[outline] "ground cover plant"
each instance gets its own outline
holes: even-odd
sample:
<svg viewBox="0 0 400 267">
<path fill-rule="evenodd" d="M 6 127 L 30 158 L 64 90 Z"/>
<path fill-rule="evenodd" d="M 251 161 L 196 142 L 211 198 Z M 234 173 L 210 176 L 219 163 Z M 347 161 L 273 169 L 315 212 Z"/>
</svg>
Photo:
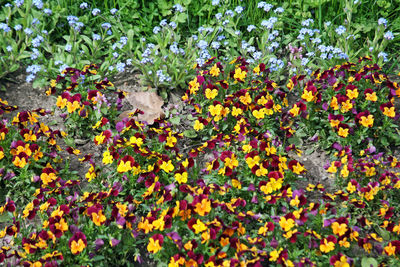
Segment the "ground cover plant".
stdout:
<svg viewBox="0 0 400 267">
<path fill-rule="evenodd" d="M 41 93 L 54 100 L 55 106 L 23 111 L 5 99 L 0 99 L 0 263 L 11 266 L 107 266 L 115 264 L 116 258 L 121 266 L 155 265 L 170 266 L 399 266 L 400 243 L 399 194 L 400 187 L 399 130 L 400 71 L 395 63 L 400 58 L 396 50 L 399 22 L 393 14 L 399 6 L 386 7 L 389 1 L 340 1 L 332 6 L 330 1 L 278 1 L 269 3 L 262 1 L 156 1 L 109 1 L 82 3 L 63 1 L 18 0 L 4 4 L 1 11 L 2 81 L 13 81 L 11 74 L 23 65 L 26 82 L 41 87 Z M 117 84 L 121 74 L 128 75 L 132 69 L 141 75 L 140 87 L 152 87 L 174 110 L 152 121 L 140 120 L 143 109 L 129 109 L 129 93 Z M 314 152 L 326 155 L 327 162 L 317 162 L 329 180 L 311 176 L 305 157 Z M 62 118 L 62 128 L 48 122 L 56 114 Z M 127 17 L 135 8 L 139 12 L 132 17 Z"/>
</svg>

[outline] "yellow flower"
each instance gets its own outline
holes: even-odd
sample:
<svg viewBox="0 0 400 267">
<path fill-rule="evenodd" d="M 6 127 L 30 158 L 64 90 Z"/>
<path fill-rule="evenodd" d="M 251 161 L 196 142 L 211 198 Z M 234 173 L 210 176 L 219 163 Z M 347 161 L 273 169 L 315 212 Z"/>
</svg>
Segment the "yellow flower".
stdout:
<svg viewBox="0 0 400 267">
<path fill-rule="evenodd" d="M 113 157 L 108 150 L 103 153 L 103 158 L 102 160 L 103 164 L 111 164 L 113 160 Z"/>
<path fill-rule="evenodd" d="M 350 265 L 347 261 L 347 257 L 344 255 L 340 257 L 340 261 L 336 261 L 334 265 L 334 267 L 350 267 Z"/>
<path fill-rule="evenodd" d="M 247 91 L 246 94 L 244 96 L 240 96 L 239 98 L 240 102 L 241 102 L 246 105 L 250 104 L 252 100 L 250 95 Z"/>
<path fill-rule="evenodd" d="M 265 116 L 264 110 L 262 109 L 258 110 L 253 110 L 252 112 L 253 116 L 257 119 L 263 119 Z"/>
<path fill-rule="evenodd" d="M 372 92 L 374 93 L 366 93 L 366 100 L 370 101 L 375 102 L 377 101 L 377 97 L 376 92 Z"/>
<path fill-rule="evenodd" d="M 92 215 L 92 221 L 96 224 L 94 225 L 101 226 L 106 220 L 106 218 L 103 213 L 100 209 L 98 213 L 93 212 L 91 215 Z"/>
<path fill-rule="evenodd" d="M 279 252 L 278 250 L 274 250 L 270 252 L 269 256 L 270 256 L 269 260 L 274 262 L 277 261 L 278 257 L 279 259 L 280 252 L 284 249 L 280 248 Z"/>
<path fill-rule="evenodd" d="M 167 138 L 166 139 L 167 143 L 166 141 L 166 145 L 170 147 L 174 147 L 175 143 L 176 145 L 177 139 L 177 138 L 173 136 L 172 135 L 170 131 L 169 134 Z"/>
<path fill-rule="evenodd" d="M 235 118 L 236 117 L 244 112 L 243 111 L 243 110 L 239 108 L 233 107 L 232 110 L 232 114 Z"/>
<path fill-rule="evenodd" d="M 66 98 L 62 98 L 61 96 L 58 96 L 56 104 L 56 106 L 60 108 L 61 109 L 65 108 L 66 104 L 67 106 L 67 102 L 68 102 Z"/>
<path fill-rule="evenodd" d="M 344 223 L 339 224 L 338 222 L 333 222 L 335 223 L 332 223 L 331 227 L 333 231 L 333 233 L 338 235 L 341 236 L 345 234 L 347 230 L 348 229 L 346 224 Z"/>
<path fill-rule="evenodd" d="M 241 70 L 241 68 L 237 68 L 236 70 L 235 68 L 234 78 L 238 80 L 243 81 L 244 79 L 245 77 L 246 79 L 247 73 L 247 72 Z"/>
<path fill-rule="evenodd" d="M 196 94 L 196 93 L 199 89 L 200 85 L 197 81 L 197 77 L 195 77 L 194 80 L 193 80 L 189 82 L 189 86 L 190 94 Z"/>
<path fill-rule="evenodd" d="M 352 90 L 347 90 L 347 91 L 346 95 L 350 98 L 348 99 L 354 99 L 358 97 L 359 93 L 357 88 L 356 88 Z"/>
<path fill-rule="evenodd" d="M 374 118 L 371 114 L 367 116 L 369 117 L 362 116 L 360 120 L 360 124 L 364 126 L 365 127 L 372 127 L 374 122 Z"/>
<path fill-rule="evenodd" d="M 174 167 L 171 160 L 167 161 L 169 162 L 163 161 L 160 167 L 163 170 L 168 173 L 174 170 Z"/>
<path fill-rule="evenodd" d="M 217 64 L 214 64 L 210 71 L 210 74 L 214 77 L 215 77 L 219 76 L 220 72 L 220 70 L 217 66 Z"/>
<path fill-rule="evenodd" d="M 383 114 L 387 116 L 392 118 L 395 117 L 395 107 L 389 107 L 391 108 L 385 107 L 384 108 Z"/>
<path fill-rule="evenodd" d="M 76 110 L 80 108 L 79 102 L 77 101 L 73 101 L 73 103 L 69 102 L 67 102 L 67 109 L 68 113 L 72 113 Z"/>
<path fill-rule="evenodd" d="M 279 222 L 280 225 L 283 230 L 287 232 L 288 231 L 293 227 L 295 226 L 295 223 L 293 219 L 292 218 L 286 219 L 285 217 L 281 217 L 280 221 Z"/>
<path fill-rule="evenodd" d="M 147 250 L 152 253 L 156 253 L 161 250 L 162 247 L 161 246 L 159 243 L 159 240 L 155 240 L 152 238 L 150 238 L 149 241 L 150 241 L 147 247 Z"/>
<path fill-rule="evenodd" d="M 77 243 L 74 239 L 71 243 L 71 251 L 73 254 L 77 254 L 83 251 L 84 248 L 86 247 L 82 239 L 79 239 Z"/>
<path fill-rule="evenodd" d="M 185 183 L 187 182 L 188 174 L 187 172 L 183 172 L 182 174 L 180 173 L 176 173 L 174 177 L 175 177 L 176 181 L 180 184 Z"/>
<path fill-rule="evenodd" d="M 348 128 L 344 128 L 340 127 L 338 133 L 338 135 L 345 138 L 347 137 L 349 133 L 349 129 Z"/>
<path fill-rule="evenodd" d="M 193 127 L 196 131 L 200 131 L 200 130 L 204 129 L 204 124 L 202 123 L 198 120 L 196 120 Z"/>
<path fill-rule="evenodd" d="M 201 221 L 198 219 L 197 218 L 196 224 L 193 225 L 193 229 L 194 229 L 196 234 L 197 234 L 206 230 L 207 230 L 207 228 L 205 224 Z"/>
<path fill-rule="evenodd" d="M 296 105 L 298 104 L 295 104 L 292 109 L 289 110 L 289 112 L 293 115 L 291 116 L 295 117 L 299 115 L 300 108 Z"/>
<path fill-rule="evenodd" d="M 121 160 L 117 168 L 117 172 L 121 173 L 126 172 L 132 170 L 131 163 L 130 161 L 125 162 Z"/>
<path fill-rule="evenodd" d="M 310 102 L 314 100 L 313 92 L 310 90 L 304 90 L 302 95 L 301 97 L 308 102 Z"/>
<path fill-rule="evenodd" d="M 258 76 L 260 73 L 260 68 L 258 64 L 253 70 L 253 72 L 257 74 Z"/>
<path fill-rule="evenodd" d="M 195 210 L 193 210 L 201 216 L 204 216 L 211 211 L 211 201 L 207 199 L 203 199 L 201 202 L 197 203 L 196 202 Z"/>
<path fill-rule="evenodd" d="M 386 254 L 390 256 L 395 255 L 396 248 L 397 247 L 393 246 L 390 242 L 389 245 L 384 248 L 384 250 L 386 253 Z"/>
<path fill-rule="evenodd" d="M 324 239 L 324 243 L 322 244 L 320 244 L 320 251 L 326 253 L 330 252 L 330 251 L 334 250 L 335 246 L 336 245 L 332 242 L 330 241 L 329 243 L 327 239 Z"/>
<path fill-rule="evenodd" d="M 205 91 L 206 98 L 211 100 L 215 98 L 218 94 L 218 90 L 216 89 L 212 89 L 212 90 L 209 88 L 208 87 Z"/>
</svg>

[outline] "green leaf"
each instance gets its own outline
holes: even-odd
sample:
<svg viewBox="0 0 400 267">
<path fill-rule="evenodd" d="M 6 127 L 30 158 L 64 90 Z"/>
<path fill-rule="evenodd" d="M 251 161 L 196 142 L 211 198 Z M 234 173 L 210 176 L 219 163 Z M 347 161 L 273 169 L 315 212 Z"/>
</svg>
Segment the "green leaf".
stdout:
<svg viewBox="0 0 400 267">
<path fill-rule="evenodd" d="M 172 117 L 169 119 L 172 124 L 178 125 L 180 122 L 180 117 L 176 116 L 174 117 Z"/>
<path fill-rule="evenodd" d="M 364 267 L 376 267 L 378 266 L 378 262 L 373 258 L 371 258 L 363 257 L 361 262 L 361 266 Z"/>
<path fill-rule="evenodd" d="M 186 129 L 183 133 L 184 136 L 189 138 L 193 138 L 197 137 L 197 134 L 195 130 L 191 129 L 187 130 Z"/>
</svg>

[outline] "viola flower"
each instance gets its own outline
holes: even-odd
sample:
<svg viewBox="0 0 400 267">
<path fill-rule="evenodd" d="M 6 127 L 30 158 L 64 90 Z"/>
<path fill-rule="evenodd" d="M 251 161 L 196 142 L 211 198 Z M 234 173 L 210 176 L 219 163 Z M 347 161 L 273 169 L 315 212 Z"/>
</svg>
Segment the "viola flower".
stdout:
<svg viewBox="0 0 400 267">
<path fill-rule="evenodd" d="M 151 253 L 155 254 L 156 253 L 162 249 L 162 246 L 164 239 L 163 235 L 159 234 L 156 234 L 151 237 L 150 236 L 148 247 L 147 245 L 147 250 Z"/>
<path fill-rule="evenodd" d="M 346 138 L 348 136 L 350 128 L 347 124 L 340 123 L 338 126 L 338 135 L 344 138 Z"/>
<path fill-rule="evenodd" d="M 377 97 L 376 92 L 375 92 L 371 89 L 369 88 L 364 91 L 365 99 L 369 101 L 376 102 L 378 98 Z"/>
<path fill-rule="evenodd" d="M 161 169 L 168 173 L 174 170 L 174 165 L 173 165 L 171 160 L 167 160 L 169 161 L 162 161 L 161 166 L 160 164 L 160 169 Z"/>
<path fill-rule="evenodd" d="M 219 76 L 221 71 L 220 72 L 220 68 L 217 66 L 217 62 L 216 64 L 214 64 L 210 71 L 210 73 L 213 77 L 217 77 Z"/>
<path fill-rule="evenodd" d="M 383 113 L 384 115 L 388 117 L 393 118 L 396 116 L 395 109 L 395 108 L 391 102 L 388 102 L 380 105 L 380 109 Z"/>
<path fill-rule="evenodd" d="M 56 171 L 52 168 L 44 168 L 42 171 L 42 175 L 41 173 L 40 177 L 43 183 L 43 185 L 50 185 L 55 181 L 56 181 L 58 177 L 57 178 Z"/>
<path fill-rule="evenodd" d="M 82 232 L 76 232 L 70 239 L 68 244 L 71 250 L 72 254 L 76 255 L 81 253 L 85 248 L 87 246 L 87 242 L 86 237 Z"/>
<path fill-rule="evenodd" d="M 299 175 L 305 172 L 307 170 L 304 167 L 304 165 L 300 164 L 301 163 L 295 160 L 291 160 L 288 164 L 289 169 L 294 173 Z"/>
<path fill-rule="evenodd" d="M 366 114 L 368 113 L 361 115 L 359 121 L 359 123 L 365 127 L 369 128 L 373 126 L 374 120 L 374 118 L 372 114 Z"/>
<path fill-rule="evenodd" d="M 331 235 L 326 238 L 325 238 L 320 241 L 320 245 L 319 247 L 321 252 L 325 253 L 329 253 L 331 251 L 335 249 L 335 244 L 337 243 L 337 239 L 333 236 Z"/>
<path fill-rule="evenodd" d="M 234 78 L 235 79 L 240 82 L 243 82 L 247 75 L 247 71 L 246 73 L 245 69 L 240 68 L 236 68 L 233 76 Z"/>
<path fill-rule="evenodd" d="M 201 202 L 196 203 L 194 211 L 201 216 L 205 216 L 207 214 L 211 211 L 211 202 L 210 200 L 205 198 L 206 199 L 202 199 Z"/>
<path fill-rule="evenodd" d="M 129 155 L 125 155 L 120 161 L 117 168 L 117 171 L 120 173 L 126 172 L 132 170 L 135 164 L 135 161 L 133 157 Z"/>
<path fill-rule="evenodd" d="M 339 236 L 343 236 L 347 231 L 348 229 L 347 224 L 348 226 L 348 221 L 346 218 L 342 217 L 336 221 L 331 224 L 331 227 L 333 231 L 333 233 Z"/>
</svg>

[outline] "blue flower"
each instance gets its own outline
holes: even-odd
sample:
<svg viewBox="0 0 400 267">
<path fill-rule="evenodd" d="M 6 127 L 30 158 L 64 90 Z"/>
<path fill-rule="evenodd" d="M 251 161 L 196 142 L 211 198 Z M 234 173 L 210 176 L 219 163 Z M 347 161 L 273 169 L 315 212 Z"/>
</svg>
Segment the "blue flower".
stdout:
<svg viewBox="0 0 400 267">
<path fill-rule="evenodd" d="M 215 6 L 219 5 L 220 1 L 218 0 L 212 0 L 212 5 Z"/>
<path fill-rule="evenodd" d="M 378 25 L 384 25 L 386 28 L 387 24 L 387 20 L 386 19 L 381 17 L 381 18 L 378 19 Z"/>
<path fill-rule="evenodd" d="M 30 83 L 36 78 L 35 75 L 31 74 L 29 74 L 26 78 L 26 82 L 29 83 Z"/>
<path fill-rule="evenodd" d="M 235 8 L 235 12 L 238 14 L 241 14 L 243 12 L 244 8 L 242 6 L 238 6 Z"/>
<path fill-rule="evenodd" d="M 272 17 L 267 20 L 264 20 L 261 22 L 261 26 L 266 27 L 268 29 L 272 29 L 274 25 L 274 23 L 278 22 L 277 21 L 277 18 L 276 17 Z"/>
<path fill-rule="evenodd" d="M 153 29 L 153 33 L 156 34 L 158 34 L 161 30 L 162 29 L 158 26 L 155 26 Z"/>
<path fill-rule="evenodd" d="M 36 7 L 36 8 L 41 9 L 43 8 L 43 2 L 40 0 L 33 0 L 33 5 L 37 6 Z"/>
<path fill-rule="evenodd" d="M 171 46 L 170 44 L 170 49 L 172 53 L 177 54 L 179 54 L 179 49 L 176 42 L 174 42 Z"/>
<path fill-rule="evenodd" d="M 232 10 L 228 10 L 225 12 L 225 16 L 227 16 L 234 17 L 234 12 Z"/>
<path fill-rule="evenodd" d="M 18 31 L 22 29 L 22 26 L 19 24 L 18 24 L 14 26 L 14 30 Z"/>
<path fill-rule="evenodd" d="M 48 31 L 46 30 L 42 30 L 42 34 L 47 35 L 48 35 Z"/>
<path fill-rule="evenodd" d="M 92 11 L 92 15 L 95 16 L 96 16 L 101 13 L 100 9 L 96 8 L 95 7 Z"/>
<path fill-rule="evenodd" d="M 166 26 L 168 23 L 166 19 L 162 19 L 164 20 L 161 20 L 160 25 L 162 27 Z"/>
<path fill-rule="evenodd" d="M 126 65 L 129 66 L 133 65 L 132 64 L 132 59 L 127 59 L 126 61 Z"/>
<path fill-rule="evenodd" d="M 284 11 L 285 10 L 281 7 L 279 7 L 275 9 L 274 13 L 279 14 L 283 13 Z"/>
<path fill-rule="evenodd" d="M 386 53 L 382 51 L 382 53 L 381 51 L 378 55 L 378 58 L 383 58 L 383 61 L 386 62 L 388 61 L 387 55 L 388 57 L 387 53 Z"/>
<path fill-rule="evenodd" d="M 59 60 L 56 60 L 54 63 L 55 67 L 56 66 L 63 64 L 63 61 Z"/>
<path fill-rule="evenodd" d="M 93 33 L 92 36 L 93 40 L 97 41 L 101 39 L 101 36 L 98 34 Z"/>
<path fill-rule="evenodd" d="M 302 22 L 301 24 L 303 25 L 301 26 L 308 27 L 314 23 L 314 20 L 310 18 L 311 19 L 307 19 L 303 21 Z"/>
<path fill-rule="evenodd" d="M 346 28 L 343 26 L 341 25 L 335 29 L 336 33 L 339 35 L 341 35 L 345 33 L 346 32 Z"/>
<path fill-rule="evenodd" d="M 218 49 L 220 48 L 220 43 L 216 41 L 213 41 L 211 44 L 211 46 L 212 48 L 217 50 Z"/>
<path fill-rule="evenodd" d="M 260 8 L 264 8 L 264 7 L 266 3 L 267 2 L 262 1 L 258 3 L 257 7 Z"/>
<path fill-rule="evenodd" d="M 41 66 L 37 65 L 31 65 L 27 67 L 26 70 L 27 73 L 36 74 L 41 70 Z"/>
<path fill-rule="evenodd" d="M 16 6 L 17 7 L 19 8 L 20 7 L 24 4 L 24 0 L 15 0 L 14 3 Z"/>
<path fill-rule="evenodd" d="M 169 24 L 169 26 L 173 29 L 175 29 L 177 26 L 178 25 L 174 22 L 172 20 Z"/>
<path fill-rule="evenodd" d="M 6 49 L 9 53 L 10 52 L 13 50 L 12 45 L 11 47 L 10 45 L 6 47 Z"/>
<path fill-rule="evenodd" d="M 122 36 L 121 38 L 120 36 L 120 43 L 124 45 L 128 44 L 127 43 L 128 39 L 126 36 Z"/>
<path fill-rule="evenodd" d="M 0 23 L 0 29 L 1 29 L 6 33 L 10 32 L 11 30 L 11 29 L 8 25 L 4 23 Z"/>
<path fill-rule="evenodd" d="M 265 12 L 269 12 L 273 7 L 273 5 L 271 4 L 265 4 L 264 6 L 264 10 Z"/>
<path fill-rule="evenodd" d="M 83 26 L 85 25 L 81 22 L 77 22 L 74 27 L 74 30 L 78 32 L 80 32 L 81 28 L 85 27 Z"/>
<path fill-rule="evenodd" d="M 37 47 L 39 47 L 44 40 L 42 36 L 39 35 L 37 36 L 33 39 L 32 40 L 32 46 L 36 48 Z"/>
<path fill-rule="evenodd" d="M 113 16 L 114 15 L 118 12 L 118 9 L 114 8 L 110 10 L 110 12 Z"/>
<path fill-rule="evenodd" d="M 227 38 L 223 35 L 218 35 L 217 37 L 217 41 L 221 41 Z"/>
<path fill-rule="evenodd" d="M 174 8 L 176 12 L 182 13 L 184 10 L 182 6 L 183 5 L 177 4 L 176 4 L 172 7 Z"/>
<path fill-rule="evenodd" d="M 68 43 L 65 47 L 65 51 L 70 52 L 71 52 L 72 48 L 73 47 L 69 44 Z"/>
<path fill-rule="evenodd" d="M 206 41 L 202 40 L 200 40 L 197 45 L 201 50 L 203 50 L 207 48 L 208 44 Z"/>
<path fill-rule="evenodd" d="M 32 34 L 34 32 L 29 28 L 25 28 L 27 29 L 24 29 L 25 34 L 29 35 L 28 36 Z"/>
<path fill-rule="evenodd" d="M 392 40 L 394 39 L 394 36 L 392 32 L 390 31 L 389 31 L 385 33 L 384 36 L 385 39 Z"/>
<path fill-rule="evenodd" d="M 222 18 L 222 13 L 217 13 L 215 16 L 216 19 L 219 20 Z"/>
<path fill-rule="evenodd" d="M 47 8 L 42 11 L 47 15 L 52 15 L 52 10 Z"/>
<path fill-rule="evenodd" d="M 253 56 L 254 60 L 259 60 L 261 58 L 262 54 L 260 51 L 257 51 L 253 53 Z"/>
<path fill-rule="evenodd" d="M 40 24 L 40 20 L 36 18 L 33 18 L 31 25 L 33 25 Z"/>
<path fill-rule="evenodd" d="M 118 58 L 119 54 L 116 52 L 115 52 L 112 54 L 114 58 Z"/>
<path fill-rule="evenodd" d="M 84 2 L 80 4 L 80 8 L 83 9 L 87 9 L 88 8 L 88 4 L 85 2 Z"/>
<path fill-rule="evenodd" d="M 302 57 L 301 64 L 302 66 L 306 66 L 309 61 L 309 59 L 305 57 L 303 59 Z"/>
<path fill-rule="evenodd" d="M 256 29 L 256 26 L 252 25 L 250 25 L 247 27 L 247 31 L 250 32 L 255 29 Z"/>
<path fill-rule="evenodd" d="M 118 72 L 124 72 L 126 64 L 122 62 L 118 62 L 120 63 L 117 63 L 116 68 Z"/>
<path fill-rule="evenodd" d="M 100 26 L 104 29 L 108 29 L 111 28 L 111 24 L 107 22 L 105 23 L 104 23 Z"/>
</svg>

